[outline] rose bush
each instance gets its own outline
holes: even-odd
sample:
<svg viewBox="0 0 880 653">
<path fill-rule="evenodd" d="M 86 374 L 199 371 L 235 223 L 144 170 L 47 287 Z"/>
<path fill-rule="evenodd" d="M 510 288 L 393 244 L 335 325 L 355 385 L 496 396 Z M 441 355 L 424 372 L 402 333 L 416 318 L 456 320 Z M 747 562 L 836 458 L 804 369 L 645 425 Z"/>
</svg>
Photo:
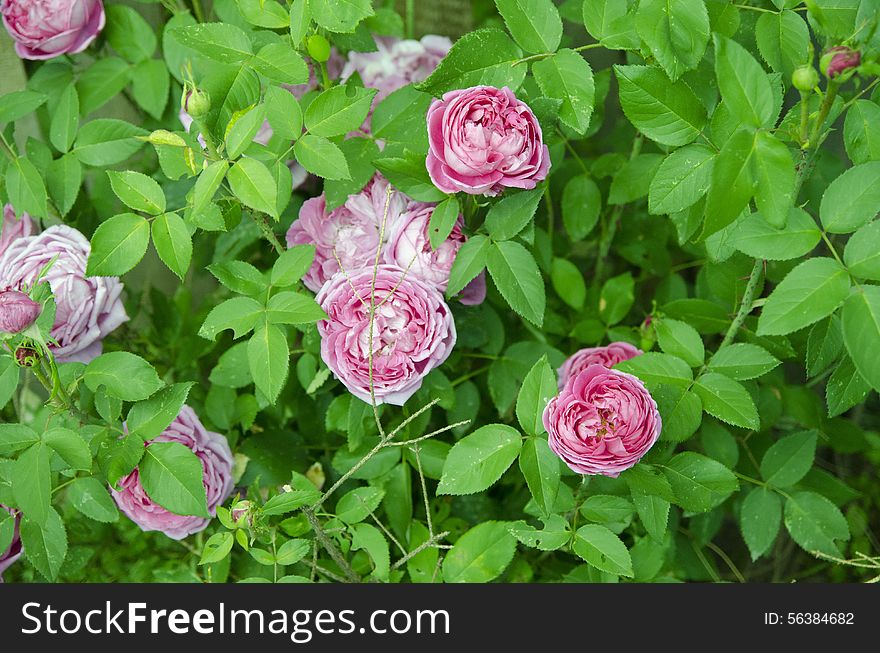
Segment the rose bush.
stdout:
<svg viewBox="0 0 880 653">
<path fill-rule="evenodd" d="M 878 576 L 880 325 L 880 116 L 878 15 L 874 1 L 438 0 L 439 14 L 457 21 L 432 21 L 424 4 L 350 0 L 0 1 L 7 58 L 0 92 L 0 565 L 5 581 L 360 582 L 868 581 Z"/>
</svg>

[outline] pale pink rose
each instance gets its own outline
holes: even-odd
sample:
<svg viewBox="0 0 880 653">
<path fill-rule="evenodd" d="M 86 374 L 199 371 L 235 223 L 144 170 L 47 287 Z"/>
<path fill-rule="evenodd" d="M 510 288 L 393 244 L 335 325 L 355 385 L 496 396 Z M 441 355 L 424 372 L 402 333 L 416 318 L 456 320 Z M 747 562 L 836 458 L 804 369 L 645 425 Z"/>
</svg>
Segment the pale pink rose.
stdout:
<svg viewBox="0 0 880 653">
<path fill-rule="evenodd" d="M 27 213 L 23 213 L 18 219 L 16 216 L 15 211 L 11 204 L 6 204 L 3 209 L 2 224 L 0 227 L 0 254 L 1 256 L 11 242 L 18 238 L 29 236 L 33 230 L 33 222 L 31 218 Z"/>
<path fill-rule="evenodd" d="M 206 430 L 190 406 L 183 406 L 179 414 L 163 433 L 144 445 L 159 442 L 177 442 L 191 449 L 201 461 L 203 470 L 203 483 L 206 491 L 208 512 L 212 517 L 216 515 L 216 509 L 230 494 L 233 488 L 232 468 L 233 464 L 232 452 L 226 439 L 223 435 Z M 119 481 L 119 490 L 111 487 L 111 493 L 121 511 L 145 531 L 159 531 L 173 539 L 179 540 L 205 529 L 211 520 L 196 516 L 176 515 L 157 504 L 146 493 L 139 479 L 139 472 L 137 468 Z"/>
<path fill-rule="evenodd" d="M 551 164 L 548 147 L 543 143 L 541 127 L 528 105 L 518 100 L 510 89 L 487 86 L 478 86 L 445 93 L 442 100 L 433 100 L 427 114 L 429 148 L 426 163 L 432 181 L 442 191 L 448 193 L 462 192 L 478 195 L 496 195 L 507 187 L 530 189 L 546 177 Z"/>
<path fill-rule="evenodd" d="M 35 322 L 42 310 L 41 305 L 31 299 L 28 295 L 16 290 L 0 290 L 0 332 L 13 333 L 18 333 L 25 330 Z"/>
<path fill-rule="evenodd" d="M 382 264 L 376 269 L 375 296 L 371 292 L 374 281 L 374 270 L 370 266 L 348 274 L 338 273 L 325 285 L 316 298 L 329 318 L 318 322 L 323 361 L 354 396 L 370 403 L 370 344 L 372 344 L 372 381 L 376 403 L 403 405 L 420 387 L 425 376 L 448 358 L 457 339 L 452 313 L 440 293 L 398 267 Z M 371 302 L 377 307 L 370 341 L 370 322 Z"/>
<path fill-rule="evenodd" d="M 89 362 L 102 352 L 102 339 L 128 319 L 120 297 L 124 285 L 115 277 L 86 277 L 87 260 L 90 253 L 90 242 L 78 231 L 68 226 L 60 225 L 51 227 L 39 235 L 15 239 L 0 256 L 0 287 L 22 290 L 36 283 L 42 271 L 55 259 L 42 280 L 48 282 L 55 298 L 56 314 L 51 336 L 58 344 L 49 344 L 59 362 L 75 361 Z"/>
<path fill-rule="evenodd" d="M 610 368 L 618 363 L 635 357 L 643 353 L 641 350 L 626 342 L 618 341 L 605 346 L 586 348 L 581 349 L 567 359 L 559 369 L 558 385 L 560 389 L 567 383 L 568 379 L 576 375 L 590 365 L 597 364 Z"/>
<path fill-rule="evenodd" d="M 13 535 L 12 540 L 9 545 L 4 551 L 0 551 L 0 583 L 3 583 L 2 573 L 10 566 L 22 555 L 22 546 L 19 533 L 20 513 L 11 509 L 0 503 L 0 511 L 4 511 L 15 516 Z"/>
<path fill-rule="evenodd" d="M 346 272 L 353 272 L 374 262 L 378 251 L 384 222 L 386 234 L 390 224 L 394 224 L 406 209 L 408 198 L 399 192 L 389 189 L 390 185 L 382 176 L 376 175 L 360 192 L 349 196 L 344 204 L 328 213 L 324 195 L 307 200 L 301 207 L 298 219 L 291 225 L 286 237 L 288 246 L 310 243 L 316 246 L 316 256 L 310 269 L 303 278 L 304 284 L 314 292 L 319 291 L 324 284 L 340 270 L 340 263 Z"/>
<path fill-rule="evenodd" d="M 0 9 L 5 27 L 14 40 L 17 53 L 21 58 L 39 60 L 81 52 L 93 41 L 106 23 L 102 0 L 0 0 Z"/>
<path fill-rule="evenodd" d="M 550 447 L 573 471 L 583 474 L 616 477 L 623 471 L 632 467 L 642 458 L 659 438 L 662 422 L 656 403 L 641 381 L 635 376 L 594 363 L 570 379 L 558 396 L 550 400 L 543 413 L 543 424 L 549 434 L 548 441 Z"/>
</svg>

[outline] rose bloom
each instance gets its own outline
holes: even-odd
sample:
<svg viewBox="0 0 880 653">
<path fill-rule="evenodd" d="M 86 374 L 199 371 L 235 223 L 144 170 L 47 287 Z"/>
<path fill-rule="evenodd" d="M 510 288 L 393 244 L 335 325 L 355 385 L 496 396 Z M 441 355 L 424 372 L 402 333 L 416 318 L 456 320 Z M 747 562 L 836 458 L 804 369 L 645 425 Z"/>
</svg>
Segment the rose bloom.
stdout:
<svg viewBox="0 0 880 653">
<path fill-rule="evenodd" d="M 656 442 L 661 430 L 661 420 L 656 403 L 640 380 L 635 376 L 593 363 L 570 379 L 559 395 L 550 401 L 543 412 L 543 423 L 549 435 L 548 442 L 551 449 L 576 473 L 616 477 L 623 471 L 634 466 Z"/>
<path fill-rule="evenodd" d="M 41 313 L 41 305 L 34 301 L 27 295 L 21 292 L 13 290 L 0 291 L 0 332 L 19 333 L 33 324 Z"/>
<path fill-rule="evenodd" d="M 513 92 L 506 87 L 500 89 L 488 86 L 478 86 L 467 89 L 450 91 L 440 100 L 433 100 L 427 114 L 429 149 L 426 164 L 433 183 L 446 194 L 461 191 L 471 194 L 496 195 L 506 187 L 530 189 L 546 177 L 551 164 L 548 147 L 543 143 L 541 127 L 530 108 L 516 98 Z"/>
<path fill-rule="evenodd" d="M 861 62 L 861 56 L 860 52 L 845 46 L 835 46 L 828 51 L 831 56 L 827 69 L 827 77 L 833 78 L 842 74 L 848 70 L 858 67 Z"/>
<path fill-rule="evenodd" d="M 14 41 L 17 54 L 24 59 L 42 60 L 83 51 L 95 38 L 106 23 L 102 0 L 0 0 L 0 13 L 5 27 Z"/>
<path fill-rule="evenodd" d="M 164 432 L 144 445 L 156 442 L 177 442 L 191 449 L 201 461 L 203 470 L 203 481 L 206 492 L 208 512 L 214 517 L 217 508 L 230 494 L 233 488 L 232 470 L 233 464 L 232 452 L 226 439 L 223 435 L 206 430 L 192 408 L 185 405 Z M 140 481 L 137 468 L 119 481 L 119 490 L 111 487 L 111 493 L 121 511 L 145 531 L 159 531 L 173 539 L 179 540 L 205 529 L 211 521 L 203 517 L 177 515 L 158 505 L 146 493 Z"/>
<path fill-rule="evenodd" d="M 102 353 L 102 339 L 128 319 L 120 297 L 123 287 L 117 277 L 86 277 L 85 272 L 90 249 L 90 242 L 77 230 L 65 225 L 52 226 L 38 235 L 19 238 L 13 241 L 0 256 L 0 287 L 19 289 L 32 286 L 49 263 L 56 259 L 43 278 L 52 288 L 56 305 L 56 314 L 51 336 L 58 344 L 49 344 L 59 362 L 78 361 L 87 363 Z"/>
<path fill-rule="evenodd" d="M 17 218 L 14 209 L 11 204 L 6 204 L 3 209 L 2 222 L 0 225 L 0 257 L 4 252 L 12 241 L 18 238 L 29 236 L 33 230 L 33 222 L 30 216 L 26 213 L 22 213 L 21 217 Z"/>
<path fill-rule="evenodd" d="M 4 505 L 0 503 L 0 511 L 4 511 L 15 516 L 13 536 L 12 540 L 9 545 L 4 551 L 0 551 L 0 582 L 3 582 L 2 573 L 10 566 L 21 556 L 22 550 L 22 546 L 19 533 L 20 514 L 16 512 Z"/>
<path fill-rule="evenodd" d="M 448 358 L 457 339 L 452 315 L 441 294 L 414 276 L 395 266 L 381 264 L 376 271 L 374 303 L 376 307 L 372 339 L 372 380 L 377 404 L 403 405 L 420 387 L 425 376 Z M 371 266 L 347 275 L 339 273 L 326 284 L 316 298 L 329 319 L 318 322 L 322 359 L 352 394 L 366 402 L 370 402 L 370 302 L 374 271 Z"/>
<path fill-rule="evenodd" d="M 597 364 L 610 368 L 618 363 L 635 357 L 643 353 L 641 350 L 626 342 L 618 341 L 605 346 L 581 349 L 567 359 L 559 369 L 559 376 L 558 385 L 561 390 L 568 380 L 592 364 Z"/>
<path fill-rule="evenodd" d="M 345 271 L 350 272 L 373 263 L 379 247 L 383 221 L 388 225 L 393 224 L 406 209 L 408 198 L 398 191 L 392 191 L 389 196 L 389 182 L 377 174 L 360 192 L 349 196 L 344 204 L 327 213 L 325 195 L 306 200 L 300 210 L 298 220 L 294 221 L 287 233 L 286 239 L 288 246 L 311 243 L 316 246 L 316 254 L 312 266 L 303 278 L 304 284 L 315 293 L 340 270 L 340 263 Z"/>
</svg>

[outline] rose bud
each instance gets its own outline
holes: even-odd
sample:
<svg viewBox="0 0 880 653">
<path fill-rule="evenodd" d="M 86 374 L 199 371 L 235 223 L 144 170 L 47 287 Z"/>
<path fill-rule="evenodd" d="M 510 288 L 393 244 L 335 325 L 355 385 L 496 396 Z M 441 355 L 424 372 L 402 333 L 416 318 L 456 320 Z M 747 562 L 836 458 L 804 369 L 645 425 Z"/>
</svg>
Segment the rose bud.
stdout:
<svg viewBox="0 0 880 653">
<path fill-rule="evenodd" d="M 318 331 L 321 337 L 321 353 L 323 361 L 353 395 L 366 402 L 371 403 L 371 384 L 376 404 L 403 405 L 421 386 L 425 376 L 449 357 L 456 340 L 456 331 L 451 312 L 440 293 L 403 269 L 383 264 L 377 267 L 375 279 L 372 266 L 337 274 L 319 291 L 316 300 L 329 318 L 318 322 Z M 370 323 L 371 303 L 375 303 L 376 309 L 370 338 Z M 375 292 L 371 301 L 371 291 L 374 286 Z"/>
<path fill-rule="evenodd" d="M 542 417 L 550 448 L 574 471 L 581 474 L 617 477 L 621 472 L 634 466 L 657 441 L 661 430 L 661 420 L 656 403 L 641 381 L 635 376 L 599 365 L 593 364 L 571 378 L 559 394 L 548 403 Z"/>
<path fill-rule="evenodd" d="M 21 217 L 17 219 L 15 211 L 11 204 L 6 204 L 3 209 L 2 223 L 0 223 L 0 257 L 15 239 L 29 236 L 33 230 L 33 222 L 30 216 L 26 213 L 22 213 Z"/>
<path fill-rule="evenodd" d="M 541 128 L 533 112 L 506 87 L 477 86 L 467 89 L 447 92 L 442 99 L 433 101 L 427 115 L 429 146 L 426 165 L 431 178 L 436 187 L 447 193 L 463 192 L 476 195 L 496 195 L 507 187 L 532 189 L 547 176 L 551 164 L 548 147 L 543 143 Z"/>
<path fill-rule="evenodd" d="M 571 377 L 574 377 L 589 366 L 595 364 L 610 368 L 618 363 L 636 357 L 644 352 L 625 341 L 613 342 L 606 346 L 581 349 L 567 359 L 559 369 L 559 377 L 558 386 L 561 390 Z"/>
<path fill-rule="evenodd" d="M 15 43 L 16 52 L 21 58 L 37 60 L 48 59 L 66 54 L 73 54 L 83 51 L 95 38 L 105 25 L 105 15 L 101 0 L 0 0 L 0 11 L 4 25 Z"/>
<path fill-rule="evenodd" d="M 15 361 L 18 366 L 24 368 L 31 368 L 37 365 L 39 361 L 39 350 L 32 346 L 27 345 L 23 345 L 16 348 L 14 354 Z"/>
<path fill-rule="evenodd" d="M 837 46 L 832 48 L 821 57 L 820 62 L 820 68 L 826 77 L 833 79 L 859 66 L 861 61 L 861 57 L 860 52 L 844 46 Z"/>
<path fill-rule="evenodd" d="M 102 339 L 128 319 L 120 297 L 123 287 L 117 277 L 86 277 L 86 268 L 91 244 L 80 232 L 66 225 L 56 225 L 38 235 L 15 239 L 0 256 L 0 286 L 18 288 L 32 286 L 39 279 L 50 284 L 56 304 L 55 320 L 50 334 L 55 342 L 48 345 L 59 362 L 89 362 L 102 352 Z M 47 266 L 49 270 L 41 277 Z"/>
<path fill-rule="evenodd" d="M 193 410 L 185 405 L 164 432 L 144 445 L 156 442 L 177 442 L 191 449 L 202 463 L 204 487 L 206 491 L 208 512 L 214 516 L 219 505 L 228 498 L 233 489 L 232 470 L 232 454 L 226 438 L 220 434 L 207 431 Z M 201 517 L 174 514 L 154 502 L 144 490 L 139 477 L 139 471 L 136 467 L 131 473 L 119 480 L 119 489 L 111 488 L 111 493 L 120 510 L 145 531 L 159 531 L 173 539 L 179 540 L 205 529 L 211 520 Z"/>
<path fill-rule="evenodd" d="M 0 503 L 0 511 L 3 511 L 14 516 L 13 537 L 8 547 L 4 550 L 0 551 L 0 583 L 3 583 L 2 573 L 18 559 L 22 553 L 22 545 L 19 533 L 20 515 L 21 514 Z"/>
<path fill-rule="evenodd" d="M 232 508 L 230 512 L 231 518 L 236 525 L 240 525 L 239 522 L 246 518 L 250 511 L 251 507 L 251 502 L 247 500 L 243 500 L 236 503 Z"/>
<path fill-rule="evenodd" d="M 192 118 L 199 118 L 209 113 L 211 106 L 211 99 L 208 92 L 186 83 L 181 100 L 181 109 Z"/>
<path fill-rule="evenodd" d="M 13 333 L 20 333 L 33 324 L 39 316 L 42 309 L 41 305 L 31 299 L 27 294 L 14 290 L 0 291 L 0 332 Z"/>
<path fill-rule="evenodd" d="M 322 34 L 313 34 L 307 38 L 307 50 L 310 57 L 317 62 L 326 62 L 330 58 L 331 48 L 329 41 Z"/>
<path fill-rule="evenodd" d="M 819 79 L 819 74 L 812 66 L 808 65 L 797 67 L 792 75 L 792 85 L 798 90 L 804 92 L 812 91 L 818 85 Z"/>
</svg>

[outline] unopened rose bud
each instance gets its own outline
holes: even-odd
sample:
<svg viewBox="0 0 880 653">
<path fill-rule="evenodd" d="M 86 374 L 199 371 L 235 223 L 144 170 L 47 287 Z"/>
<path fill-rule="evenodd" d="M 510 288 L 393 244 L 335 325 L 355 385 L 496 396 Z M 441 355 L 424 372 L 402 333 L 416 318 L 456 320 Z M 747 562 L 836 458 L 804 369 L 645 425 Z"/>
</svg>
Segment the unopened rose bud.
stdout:
<svg viewBox="0 0 880 653">
<path fill-rule="evenodd" d="M 820 61 L 820 68 L 823 74 L 830 79 L 834 79 L 859 66 L 861 59 L 860 52 L 845 46 L 836 46 L 824 54 Z"/>
<path fill-rule="evenodd" d="M 193 118 L 198 118 L 207 114 L 211 108 L 211 99 L 207 91 L 187 85 L 184 89 L 181 101 L 181 108 Z"/>
<path fill-rule="evenodd" d="M 234 505 L 230 513 L 232 519 L 235 524 L 238 525 L 240 521 L 247 517 L 250 511 L 251 505 L 250 501 L 245 500 L 239 502 Z"/>
<path fill-rule="evenodd" d="M 792 85 L 798 90 L 804 92 L 812 91 L 818 84 L 819 80 L 818 72 L 811 65 L 806 65 L 796 68 L 792 75 Z"/>
<path fill-rule="evenodd" d="M 309 37 L 307 41 L 307 50 L 310 57 L 318 62 L 325 62 L 329 60 L 331 50 L 329 41 L 323 36 L 319 34 L 316 34 Z"/>
<path fill-rule="evenodd" d="M 41 313 L 41 306 L 25 294 L 14 290 L 0 291 L 0 331 L 10 333 L 20 333 L 33 324 Z"/>
<path fill-rule="evenodd" d="M 23 346 L 17 347 L 14 353 L 15 361 L 18 366 L 24 368 L 31 368 L 37 365 L 39 360 L 39 351 L 35 348 L 31 346 Z"/>
</svg>

